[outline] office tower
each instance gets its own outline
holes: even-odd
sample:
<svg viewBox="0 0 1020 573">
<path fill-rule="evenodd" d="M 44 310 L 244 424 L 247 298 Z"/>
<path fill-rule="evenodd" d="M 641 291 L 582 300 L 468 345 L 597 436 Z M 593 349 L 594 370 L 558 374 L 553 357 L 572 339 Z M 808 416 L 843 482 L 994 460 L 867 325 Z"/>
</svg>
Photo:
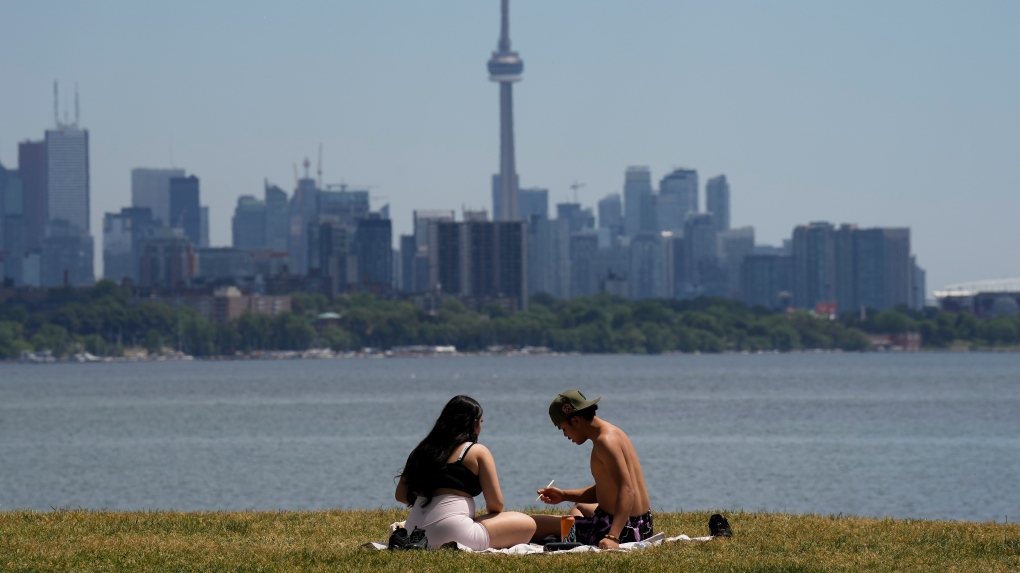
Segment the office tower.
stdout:
<svg viewBox="0 0 1020 573">
<path fill-rule="evenodd" d="M 48 193 L 46 147 L 45 141 L 35 142 L 26 141 L 19 144 L 19 152 L 18 169 L 22 182 L 24 227 L 25 231 L 25 251 L 38 250 L 41 246 L 48 219 Z"/>
<path fill-rule="evenodd" d="M 430 224 L 433 222 L 454 222 L 456 213 L 452 210 L 432 209 L 434 210 L 415 210 L 413 213 L 413 230 L 417 248 L 428 247 L 430 239 Z"/>
<path fill-rule="evenodd" d="M 347 291 L 351 282 L 357 280 L 358 272 L 357 268 L 358 260 L 355 254 L 350 251 L 353 238 L 353 228 L 346 223 L 340 221 L 334 216 L 320 216 L 310 224 L 309 241 L 309 254 L 311 258 L 309 274 L 316 274 L 322 278 L 324 293 L 333 296 Z"/>
<path fill-rule="evenodd" d="M 232 246 L 237 249 L 248 250 L 261 250 L 266 248 L 267 216 L 266 202 L 249 195 L 239 197 L 232 220 Z"/>
<path fill-rule="evenodd" d="M 599 249 L 597 232 L 590 230 L 571 232 L 569 239 L 569 249 L 571 256 L 569 267 L 570 285 L 569 293 L 571 298 L 586 296 L 593 296 L 599 292 L 599 284 L 594 267 L 594 261 Z"/>
<path fill-rule="evenodd" d="M 356 283 L 360 289 L 381 293 L 389 292 L 392 282 L 392 225 L 390 219 L 381 217 L 379 213 L 372 213 L 366 217 L 358 220 L 353 241 L 352 250 L 357 257 L 357 266 L 358 274 L 356 278 Z"/>
<path fill-rule="evenodd" d="M 620 195 L 615 193 L 608 195 L 599 201 L 597 206 L 598 212 L 598 227 L 601 229 L 609 229 L 612 237 L 618 236 L 624 234 L 624 225 L 622 201 Z"/>
<path fill-rule="evenodd" d="M 557 206 L 557 218 L 567 222 L 569 231 L 571 234 L 585 230 L 595 229 L 595 219 L 591 209 L 585 209 L 578 203 L 559 203 Z"/>
<path fill-rule="evenodd" d="M 856 236 L 858 229 L 856 225 L 850 224 L 843 224 L 834 230 L 835 270 L 834 276 L 835 280 L 834 292 L 837 314 L 847 312 L 856 312 L 858 308 L 856 277 L 857 273 L 856 264 L 857 259 L 856 252 Z"/>
<path fill-rule="evenodd" d="M 814 222 L 804 226 L 796 226 L 793 235 L 793 305 L 798 308 L 814 309 L 820 304 L 827 305 L 836 303 L 836 244 L 834 227 L 826 222 Z"/>
<path fill-rule="evenodd" d="M 500 90 L 500 160 L 498 201 L 494 201 L 493 210 L 495 221 L 520 221 L 517 174 L 515 164 L 513 117 L 512 84 L 520 80 L 523 69 L 523 63 L 518 54 L 511 50 L 509 31 L 509 13 L 508 0 L 502 0 L 501 23 L 501 31 L 497 48 L 488 63 L 490 80 L 498 83 Z"/>
<path fill-rule="evenodd" d="M 652 196 L 654 208 L 655 224 L 655 229 L 660 232 L 675 232 L 682 233 L 683 227 L 683 215 L 680 214 L 687 212 L 681 207 L 681 200 L 679 196 L 675 194 L 660 194 Z"/>
<path fill-rule="evenodd" d="M 342 222 L 353 224 L 359 220 L 368 217 L 370 212 L 370 200 L 369 191 L 363 190 L 348 189 L 346 185 L 327 185 L 325 189 L 318 191 L 317 196 L 318 203 L 316 213 L 323 215 L 334 215 Z"/>
<path fill-rule="evenodd" d="M 910 306 L 912 297 L 911 288 L 913 268 L 910 253 L 910 232 L 908 228 L 874 228 L 872 229 L 857 229 L 854 234 L 855 262 L 855 280 L 857 309 L 861 307 L 878 310 L 891 310 L 900 305 Z"/>
<path fill-rule="evenodd" d="M 87 235 L 90 228 L 89 215 L 90 194 L 89 179 L 88 131 L 79 129 L 75 123 L 70 125 L 59 125 L 56 129 L 46 130 L 45 137 L 46 151 L 47 202 L 48 221 L 63 220 Z"/>
<path fill-rule="evenodd" d="M 173 291 L 187 288 L 198 272 L 198 261 L 193 245 L 181 229 L 161 227 L 145 242 L 140 260 L 140 286 L 165 291 Z"/>
<path fill-rule="evenodd" d="M 299 179 L 293 195 L 290 200 L 288 212 L 289 223 L 288 228 L 288 246 L 289 258 L 292 265 L 291 272 L 298 275 L 306 275 L 312 265 L 309 255 L 309 229 L 319 211 L 318 190 L 314 179 L 308 178 L 306 172 L 306 177 Z"/>
<path fill-rule="evenodd" d="M 150 208 L 122 208 L 121 213 L 106 213 L 104 217 L 103 232 L 103 244 L 104 278 L 119 282 L 128 279 L 137 284 L 140 279 L 140 261 L 146 240 L 154 234 L 159 222 L 153 220 Z"/>
<path fill-rule="evenodd" d="M 684 272 L 685 282 L 681 287 L 685 298 L 707 295 L 721 295 L 726 288 L 721 282 L 721 274 L 718 263 L 717 236 L 712 216 L 706 213 L 692 213 L 687 216 L 684 228 L 685 268 Z"/>
<path fill-rule="evenodd" d="M 623 298 L 630 298 L 629 274 L 630 270 L 630 250 L 629 246 L 614 245 L 608 248 L 600 248 L 596 254 L 592 263 L 592 272 L 597 282 L 598 292 L 602 292 Z"/>
<path fill-rule="evenodd" d="M 93 266 L 94 248 L 92 236 L 64 218 L 50 220 L 41 248 L 40 263 L 40 286 L 45 287 L 74 286 L 92 286 L 95 281 Z"/>
<path fill-rule="evenodd" d="M 209 210 L 208 206 L 200 206 L 200 247 L 207 248 L 210 246 L 210 242 L 209 225 L 210 221 L 209 216 Z"/>
<path fill-rule="evenodd" d="M 186 174 L 184 169 L 170 169 L 136 168 L 131 170 L 131 178 L 132 208 L 150 208 L 154 219 L 164 226 L 171 226 L 170 207 L 170 178 L 183 178 Z"/>
<path fill-rule="evenodd" d="M 752 254 L 744 257 L 741 267 L 741 291 L 740 300 L 749 307 L 760 306 L 770 310 L 784 310 L 792 303 L 793 277 L 793 260 L 791 256 L 778 254 Z"/>
<path fill-rule="evenodd" d="M 267 250 L 275 252 L 286 252 L 288 244 L 288 202 L 287 193 L 275 185 L 270 185 L 267 180 L 264 185 L 265 221 L 266 225 L 265 232 L 265 243 Z"/>
<path fill-rule="evenodd" d="M 625 234 L 630 237 L 642 232 L 656 232 L 656 223 L 651 175 L 648 167 L 640 166 L 632 166 L 627 168 L 625 175 L 624 192 L 624 212 Z"/>
<path fill-rule="evenodd" d="M 413 226 L 414 252 L 406 255 L 410 262 L 411 267 L 405 270 L 411 274 L 407 287 L 412 292 L 423 292 L 431 290 L 435 285 L 429 285 L 429 271 L 430 223 L 435 222 L 454 222 L 456 213 L 452 210 L 434 209 L 432 210 L 414 210 L 413 215 Z M 402 243 L 402 248 L 410 248 L 410 243 Z"/>
<path fill-rule="evenodd" d="M 725 175 L 719 175 L 719 176 L 709 179 L 706 185 L 706 210 L 713 215 L 717 231 L 721 233 L 730 229 L 730 189 Z"/>
<path fill-rule="evenodd" d="M 218 248 L 202 247 L 196 250 L 197 268 L 196 279 L 201 279 L 206 284 L 226 284 L 237 285 L 254 276 L 254 259 L 249 251 L 234 248 L 216 247 Z"/>
<path fill-rule="evenodd" d="M 912 255 L 910 259 L 910 263 L 912 267 L 911 284 L 911 309 L 920 310 L 925 307 L 926 289 L 926 271 L 916 264 L 916 257 Z"/>
<path fill-rule="evenodd" d="M 659 202 L 659 231 L 670 231 L 682 229 L 688 214 L 698 212 L 698 178 L 696 170 L 684 169 L 676 169 L 660 181 Z"/>
<path fill-rule="evenodd" d="M 398 290 L 405 293 L 419 292 L 415 279 L 414 272 L 414 262 L 417 251 L 417 244 L 415 240 L 415 236 L 413 235 L 401 235 L 399 239 L 399 249 L 400 265 Z"/>
<path fill-rule="evenodd" d="M 487 302 L 500 302 L 512 311 L 527 310 L 528 297 L 526 224 L 520 221 L 510 222 L 466 221 L 461 223 L 447 222 L 430 223 L 429 284 L 439 291 L 459 297 L 471 306 L 476 308 Z"/>
<path fill-rule="evenodd" d="M 541 188 L 525 188 L 519 190 L 519 207 L 520 219 L 526 221 L 532 221 L 532 217 L 535 216 L 546 221 L 549 217 L 549 213 L 548 190 Z M 494 219 L 499 221 L 499 217 L 494 213 Z"/>
<path fill-rule="evenodd" d="M 180 228 L 195 247 L 200 246 L 202 240 L 200 194 L 200 182 L 196 176 L 192 175 L 187 177 L 174 177 L 169 180 L 169 197 L 170 197 L 168 226 L 172 228 Z"/>
<path fill-rule="evenodd" d="M 726 289 L 723 295 L 734 299 L 739 298 L 741 291 L 741 272 L 743 259 L 754 252 L 754 228 L 749 226 L 718 232 L 718 249 L 720 262 L 725 270 Z M 715 221 L 715 216 L 711 213 L 713 222 Z"/>
<path fill-rule="evenodd" d="M 569 230 L 567 221 L 558 219 L 552 220 L 535 216 L 528 224 L 528 292 L 534 294 L 543 292 L 562 299 L 569 295 L 570 266 L 569 259 Z"/>
<path fill-rule="evenodd" d="M 24 200 L 23 183 L 18 170 L 7 170 L 0 164 L 0 260 L 0 278 L 12 281 L 14 285 L 20 286 L 23 281 L 22 263 L 27 248 L 26 241 L 26 231 L 24 223 Z"/>
<path fill-rule="evenodd" d="M 631 300 L 640 300 L 654 298 L 664 298 L 663 249 L 663 238 L 661 233 L 640 233 L 631 238 L 630 245 L 630 261 L 628 275 Z"/>
</svg>

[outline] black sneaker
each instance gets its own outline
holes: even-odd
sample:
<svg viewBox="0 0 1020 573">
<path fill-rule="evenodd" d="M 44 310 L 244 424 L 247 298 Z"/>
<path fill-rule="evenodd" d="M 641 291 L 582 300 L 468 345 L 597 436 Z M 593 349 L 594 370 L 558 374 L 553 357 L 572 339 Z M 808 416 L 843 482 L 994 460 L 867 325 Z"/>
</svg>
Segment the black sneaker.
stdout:
<svg viewBox="0 0 1020 573">
<path fill-rule="evenodd" d="M 428 545 L 428 541 L 424 531 L 426 530 L 415 527 L 409 537 L 409 545 L 405 549 L 427 549 Z"/>
<path fill-rule="evenodd" d="M 714 537 L 732 537 L 732 532 L 727 520 L 721 514 L 713 514 L 710 518 L 709 525 L 710 534 Z"/>
<path fill-rule="evenodd" d="M 410 542 L 406 528 L 401 527 L 397 527 L 391 535 L 388 544 L 388 549 L 393 550 L 400 550 L 407 549 Z"/>
</svg>

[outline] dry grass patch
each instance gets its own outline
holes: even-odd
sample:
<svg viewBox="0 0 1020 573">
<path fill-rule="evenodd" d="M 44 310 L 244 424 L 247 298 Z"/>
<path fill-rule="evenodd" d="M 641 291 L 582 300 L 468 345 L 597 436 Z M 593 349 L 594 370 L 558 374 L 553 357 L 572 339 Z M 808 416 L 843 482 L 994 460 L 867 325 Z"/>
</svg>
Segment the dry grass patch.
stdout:
<svg viewBox="0 0 1020 573">
<path fill-rule="evenodd" d="M 673 544 L 638 552 L 536 556 L 471 555 L 449 551 L 409 552 L 370 551 L 359 548 L 366 541 L 385 541 L 389 524 L 406 516 L 401 510 L 294 512 L 95 512 L 78 510 L 46 512 L 17 511 L 0 513 L 0 571 L 191 571 L 202 572 L 227 571 L 415 571 L 422 572 L 495 571 L 692 571 L 822 572 L 851 571 L 1020 571 L 1020 526 L 991 523 L 943 522 L 737 512 L 727 515 L 735 537 L 698 544 Z M 670 534 L 707 535 L 708 512 L 656 514 L 656 529 Z"/>
</svg>

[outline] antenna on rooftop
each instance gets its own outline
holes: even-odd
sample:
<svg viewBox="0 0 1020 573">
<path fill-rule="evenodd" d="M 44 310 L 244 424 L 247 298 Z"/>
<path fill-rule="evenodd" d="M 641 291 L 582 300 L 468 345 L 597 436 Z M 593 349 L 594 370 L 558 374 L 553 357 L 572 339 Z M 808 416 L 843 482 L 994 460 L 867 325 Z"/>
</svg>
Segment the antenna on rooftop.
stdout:
<svg viewBox="0 0 1020 573">
<path fill-rule="evenodd" d="M 56 126 L 59 127 L 60 121 L 59 122 L 58 99 L 58 84 L 56 80 L 54 80 L 53 88 L 54 100 L 54 118 Z"/>
<path fill-rule="evenodd" d="M 78 89 L 77 82 L 75 82 L 75 119 L 74 123 L 77 128 L 79 121 L 79 102 Z"/>
</svg>

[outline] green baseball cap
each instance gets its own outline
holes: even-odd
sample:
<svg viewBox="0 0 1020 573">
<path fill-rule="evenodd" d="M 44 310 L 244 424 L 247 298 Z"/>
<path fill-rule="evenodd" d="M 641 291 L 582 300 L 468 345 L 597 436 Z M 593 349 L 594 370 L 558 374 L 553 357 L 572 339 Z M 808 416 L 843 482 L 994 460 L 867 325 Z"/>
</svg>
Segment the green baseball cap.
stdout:
<svg viewBox="0 0 1020 573">
<path fill-rule="evenodd" d="M 591 400 L 586 399 L 584 395 L 576 389 L 572 389 L 557 395 L 549 407 L 549 414 L 553 424 L 557 426 L 576 412 L 592 406 L 598 403 L 601 399 L 601 397 Z"/>
</svg>

